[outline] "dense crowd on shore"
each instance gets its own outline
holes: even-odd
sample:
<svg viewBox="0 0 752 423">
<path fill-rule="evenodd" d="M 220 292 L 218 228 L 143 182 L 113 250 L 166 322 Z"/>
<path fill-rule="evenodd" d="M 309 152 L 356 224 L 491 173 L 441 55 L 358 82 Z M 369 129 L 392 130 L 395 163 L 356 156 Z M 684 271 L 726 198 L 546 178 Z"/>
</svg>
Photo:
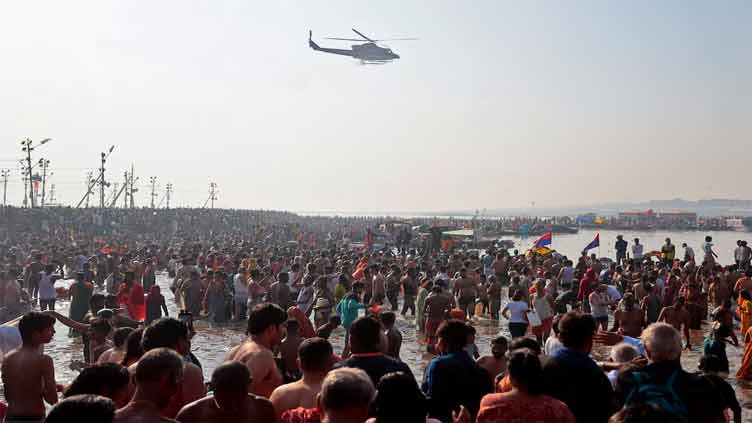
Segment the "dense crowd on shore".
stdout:
<svg viewBox="0 0 752 423">
<path fill-rule="evenodd" d="M 740 239 L 733 264 L 719 264 L 710 236 L 697 252 L 686 247 L 682 258 L 669 238 L 655 255 L 645 255 L 639 241 L 615 240 L 613 261 L 583 253 L 578 257 L 565 257 L 554 252 L 487 250 L 480 254 L 462 250 L 443 251 L 431 242 L 415 245 L 403 231 L 392 235 L 393 244 L 377 250 L 371 242 L 380 222 L 374 219 L 306 217 L 284 212 L 192 209 L 173 210 L 15 209 L 0 209 L 0 304 L 9 320 L 0 329 L 5 422 L 288 422 L 292 423 L 475 422 L 741 422 L 741 407 L 727 378 L 752 379 L 752 250 Z M 243 322 L 248 339 L 234 346 L 206 384 L 199 359 L 190 352 L 196 318 L 216 323 Z M 83 338 L 83 370 L 69 386 L 62 386 L 55 380 L 55 363 L 43 350 L 52 339 L 58 321 Z M 426 351 L 435 355 L 419 379 L 401 359 L 402 335 L 394 323 L 400 317 L 416 326 Z M 497 321 L 502 331 L 491 343 L 491 355 L 481 356 L 474 335 L 478 319 Z M 166 272 L 180 315 L 168 316 L 167 298 L 156 282 L 156 272 Z M 732 376 L 724 346 L 746 344 L 745 356 Z M 703 349 L 699 368 L 683 368 L 680 359 L 684 349 Z M 345 349 L 336 352 L 329 340 L 333 331 L 345 331 Z M 610 347 L 610 359 L 597 362 L 591 354 L 595 345 Z M 56 300 L 71 299 L 68 316 L 56 312 Z M 699 330 L 707 330 L 701 346 L 692 343 Z"/>
</svg>

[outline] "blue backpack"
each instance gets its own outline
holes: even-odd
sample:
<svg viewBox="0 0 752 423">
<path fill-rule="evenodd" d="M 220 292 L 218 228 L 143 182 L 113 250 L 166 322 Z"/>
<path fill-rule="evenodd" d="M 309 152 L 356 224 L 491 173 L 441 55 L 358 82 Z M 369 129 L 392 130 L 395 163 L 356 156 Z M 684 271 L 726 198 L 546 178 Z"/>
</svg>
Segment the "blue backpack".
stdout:
<svg viewBox="0 0 752 423">
<path fill-rule="evenodd" d="M 680 422 L 688 422 L 688 411 L 685 404 L 673 389 L 673 385 L 679 371 L 677 370 L 670 376 L 664 384 L 659 384 L 651 381 L 648 375 L 642 372 L 634 372 L 632 375 L 635 386 L 626 398 L 625 407 L 638 404 L 645 404 L 653 406 L 675 417 Z"/>
</svg>

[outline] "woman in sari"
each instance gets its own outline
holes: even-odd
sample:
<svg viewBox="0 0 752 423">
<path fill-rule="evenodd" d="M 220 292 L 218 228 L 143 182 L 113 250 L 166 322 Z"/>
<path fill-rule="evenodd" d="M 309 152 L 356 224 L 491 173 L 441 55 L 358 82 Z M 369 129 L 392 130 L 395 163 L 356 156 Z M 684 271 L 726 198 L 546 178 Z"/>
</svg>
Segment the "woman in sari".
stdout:
<svg viewBox="0 0 752 423">
<path fill-rule="evenodd" d="M 745 348 L 743 358 L 738 370 L 736 374 L 736 378 L 742 380 L 752 380 L 752 327 L 743 335 L 743 339 L 745 343 Z"/>
</svg>

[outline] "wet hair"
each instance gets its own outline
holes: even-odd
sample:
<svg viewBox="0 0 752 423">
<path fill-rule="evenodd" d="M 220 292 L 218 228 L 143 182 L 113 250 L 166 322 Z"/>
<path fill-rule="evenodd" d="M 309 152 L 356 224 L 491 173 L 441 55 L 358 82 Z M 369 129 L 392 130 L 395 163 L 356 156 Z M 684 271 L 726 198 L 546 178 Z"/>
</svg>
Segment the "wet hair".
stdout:
<svg viewBox="0 0 752 423">
<path fill-rule="evenodd" d="M 132 331 L 127 337 L 125 344 L 125 355 L 120 363 L 125 366 L 132 361 L 136 361 L 142 356 L 144 352 L 141 344 L 143 336 L 144 330 L 143 328 L 139 328 Z"/>
<path fill-rule="evenodd" d="M 322 338 L 315 337 L 304 340 L 300 345 L 298 349 L 298 354 L 300 361 L 301 370 L 309 372 L 322 372 L 327 371 L 330 365 L 333 354 L 333 349 L 330 342 Z"/>
<path fill-rule="evenodd" d="M 394 312 L 388 311 L 386 312 L 385 312 L 380 315 L 380 319 L 382 323 L 385 327 L 390 327 L 394 325 L 396 321 L 396 315 Z"/>
<path fill-rule="evenodd" d="M 251 374 L 246 365 L 236 361 L 223 363 L 214 370 L 211 376 L 210 384 L 214 392 L 246 392 L 251 382 Z"/>
<path fill-rule="evenodd" d="M 436 333 L 437 337 L 443 340 L 447 348 L 447 352 L 452 353 L 461 351 L 467 343 L 467 338 L 469 333 L 468 325 L 461 321 L 456 319 L 450 319 L 442 322 Z"/>
<path fill-rule="evenodd" d="M 189 330 L 187 325 L 181 320 L 169 317 L 165 317 L 154 321 L 144 329 L 141 345 L 144 353 L 156 348 L 170 348 L 175 349 L 180 340 L 189 340 Z"/>
<path fill-rule="evenodd" d="M 22 341 L 25 344 L 30 343 L 34 334 L 41 332 L 48 328 L 53 327 L 56 321 L 54 317 L 38 312 L 33 311 L 25 314 L 19 321 L 18 326 Z"/>
<path fill-rule="evenodd" d="M 332 371 L 327 375 L 323 381 L 319 397 L 321 406 L 325 411 L 332 410 L 342 410 L 355 407 L 367 409 L 374 397 L 375 393 L 375 389 L 373 383 L 370 378 L 363 370 L 355 368 L 341 368 Z"/>
<path fill-rule="evenodd" d="M 90 327 L 93 332 L 103 336 L 109 334 L 112 329 L 112 326 L 109 321 L 105 319 L 101 319 L 97 318 L 90 323 Z"/>
<path fill-rule="evenodd" d="M 377 393 L 374 403 L 376 414 L 376 423 L 398 422 L 403 423 L 425 423 L 428 410 L 428 403 L 426 397 L 418 386 L 414 377 L 403 372 L 393 372 L 385 375 L 379 380 Z M 406 403 L 410 406 L 405 407 Z"/>
<path fill-rule="evenodd" d="M 537 353 L 528 349 L 522 348 L 511 352 L 507 365 L 507 371 L 514 386 L 527 393 L 534 395 L 542 393 L 543 383 L 542 367 Z"/>
<path fill-rule="evenodd" d="M 288 317 L 286 312 L 282 308 L 275 304 L 269 303 L 263 303 L 255 306 L 249 314 L 247 325 L 247 334 L 252 335 L 259 335 L 272 325 L 276 327 L 286 322 Z"/>
<path fill-rule="evenodd" d="M 115 404 L 111 399 L 95 395 L 77 395 L 65 399 L 54 406 L 50 411 L 44 421 L 46 423 L 68 423 L 72 422 L 91 423 L 113 423 L 116 409 Z"/>
<path fill-rule="evenodd" d="M 503 355 L 498 356 L 494 355 L 495 358 L 501 358 L 506 351 L 508 350 L 508 341 L 506 337 L 502 336 L 498 336 L 491 341 L 492 351 L 493 354 L 493 347 L 498 347 L 503 349 L 504 353 L 501 354 Z"/>
<path fill-rule="evenodd" d="M 532 351 L 537 354 L 541 354 L 542 350 L 540 345 L 535 339 L 526 337 L 522 337 L 513 340 L 509 346 L 509 351 L 513 351 L 521 349 L 527 349 Z"/>
<path fill-rule="evenodd" d="M 364 316 L 356 319 L 352 324 L 350 328 L 350 336 L 351 348 L 353 352 L 360 353 L 376 352 L 379 351 L 381 337 L 382 325 L 378 319 L 372 316 Z"/>
<path fill-rule="evenodd" d="M 163 376 L 169 376 L 176 381 L 182 376 L 184 363 L 182 358 L 174 351 L 168 348 L 155 348 L 145 353 L 136 366 L 135 378 L 136 384 L 159 381 Z"/>
<path fill-rule="evenodd" d="M 596 323 L 593 317 L 589 314 L 585 314 L 574 311 L 570 311 L 561 318 L 558 325 L 559 329 L 559 338 L 564 346 L 570 348 L 583 348 L 591 341 L 596 331 Z"/>
<path fill-rule="evenodd" d="M 122 365 L 115 363 L 99 363 L 83 369 L 80 373 L 67 388 L 64 393 L 65 398 L 79 395 L 88 394 L 105 396 L 109 397 L 115 392 L 127 388 L 130 380 L 130 375 L 127 368 Z"/>
</svg>

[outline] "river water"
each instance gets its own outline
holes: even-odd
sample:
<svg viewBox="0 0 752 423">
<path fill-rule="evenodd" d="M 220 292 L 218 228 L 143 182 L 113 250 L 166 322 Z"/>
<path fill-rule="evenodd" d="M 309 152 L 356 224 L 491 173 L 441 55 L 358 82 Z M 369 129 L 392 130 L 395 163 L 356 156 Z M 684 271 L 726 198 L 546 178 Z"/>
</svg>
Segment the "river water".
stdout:
<svg viewBox="0 0 752 423">
<path fill-rule="evenodd" d="M 705 235 L 712 235 L 721 263 L 732 263 L 736 240 L 745 238 L 748 233 L 722 232 L 706 233 L 692 232 L 655 232 L 636 234 L 628 232 L 600 231 L 602 255 L 614 257 L 613 245 L 616 235 L 622 233 L 627 241 L 639 236 L 646 252 L 660 247 L 666 237 L 670 237 L 676 246 L 686 241 L 698 254 Z M 229 350 L 244 339 L 245 324 L 233 323 L 225 325 L 212 325 L 200 320 L 194 323 L 197 333 L 192 342 L 192 350 L 203 366 L 204 377 L 208 380 L 215 367 L 222 363 Z M 82 345 L 79 338 L 69 338 L 67 329 L 58 322 L 53 342 L 45 347 L 45 351 L 52 357 L 56 365 L 56 377 L 59 383 L 69 384 L 78 372 L 70 369 L 70 362 L 82 359 Z M 403 335 L 401 357 L 411 368 L 417 378 L 422 379 L 425 367 L 433 356 L 425 351 L 425 346 L 414 328 L 414 319 L 410 316 L 404 319 L 400 316 L 396 325 Z M 482 355 L 490 354 L 490 340 L 501 333 L 511 339 L 505 322 L 497 322 L 482 318 L 474 322 L 477 332 L 476 343 Z M 583 231 L 573 235 L 554 235 L 552 247 L 571 257 L 576 257 L 584 246 L 594 238 L 596 231 Z M 730 377 L 729 381 L 734 387 L 744 410 L 744 421 L 752 422 L 752 385 Z M 695 371 L 701 354 L 700 346 L 707 329 L 692 333 L 693 351 L 683 353 L 682 362 L 685 370 Z M 168 288 L 170 283 L 165 272 L 156 278 L 166 298 L 170 315 L 177 316 L 177 311 L 172 293 Z M 743 347 L 736 348 L 729 345 L 727 350 L 732 376 L 736 371 L 743 355 Z M 330 337 L 336 352 L 342 352 L 344 331 L 340 328 Z M 512 238 L 522 251 L 533 242 L 534 238 Z M 609 348 L 600 346 L 595 349 L 594 356 L 606 358 Z M 62 313 L 67 313 L 68 302 L 60 302 L 57 308 Z M 677 250 L 677 255 L 683 254 Z"/>
</svg>

